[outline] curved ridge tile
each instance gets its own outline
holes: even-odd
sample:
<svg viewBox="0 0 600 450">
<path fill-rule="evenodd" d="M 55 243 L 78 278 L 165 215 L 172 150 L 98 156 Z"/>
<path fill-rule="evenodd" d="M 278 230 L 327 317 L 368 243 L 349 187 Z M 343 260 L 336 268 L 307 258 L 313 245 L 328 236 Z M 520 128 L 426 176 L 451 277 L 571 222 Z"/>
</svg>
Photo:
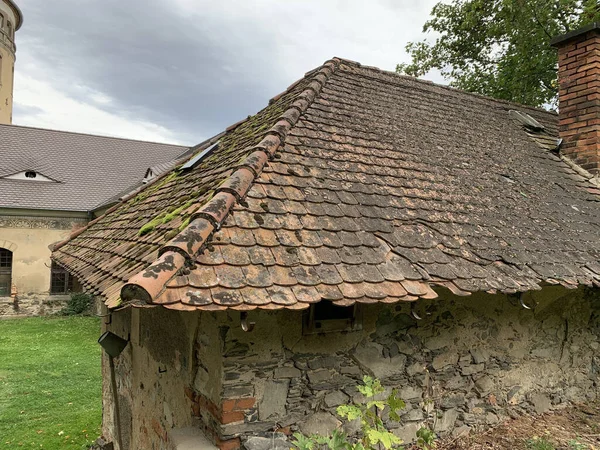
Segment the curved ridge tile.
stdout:
<svg viewBox="0 0 600 450">
<path fill-rule="evenodd" d="M 170 251 L 165 253 L 149 266 L 139 273 L 131 278 L 123 287 L 121 291 L 121 299 L 125 302 L 129 302 L 137 300 L 150 304 L 154 301 L 163 290 L 168 281 L 175 276 L 178 271 L 184 266 L 186 260 L 184 256 L 177 252 Z"/>
<path fill-rule="evenodd" d="M 191 221 L 187 227 L 159 250 L 159 256 L 169 251 L 178 251 L 183 253 L 188 260 L 192 260 L 206 242 L 208 238 L 215 229 L 212 223 L 204 218 L 200 217 Z"/>
</svg>

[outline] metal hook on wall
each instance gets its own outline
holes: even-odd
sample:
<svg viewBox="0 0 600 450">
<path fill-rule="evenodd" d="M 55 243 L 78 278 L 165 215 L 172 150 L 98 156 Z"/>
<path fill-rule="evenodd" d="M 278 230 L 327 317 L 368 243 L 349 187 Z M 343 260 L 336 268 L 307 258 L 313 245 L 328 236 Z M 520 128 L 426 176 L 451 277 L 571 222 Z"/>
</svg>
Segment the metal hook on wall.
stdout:
<svg viewBox="0 0 600 450">
<path fill-rule="evenodd" d="M 416 311 L 417 301 L 412 301 L 411 304 L 411 315 L 414 319 L 419 320 L 423 320 L 423 316 L 422 318 Z M 425 315 L 429 316 L 432 314 L 431 313 L 426 311 L 425 314 Z"/>
<path fill-rule="evenodd" d="M 528 310 L 532 310 L 533 308 L 525 304 L 524 299 L 524 295 L 522 292 L 519 296 L 519 300 L 520 304 L 524 309 Z"/>
<path fill-rule="evenodd" d="M 255 322 L 248 322 L 248 313 L 244 311 L 240 313 L 241 326 L 243 331 L 246 332 L 252 332 L 255 326 Z"/>
<path fill-rule="evenodd" d="M 419 316 L 416 311 L 416 301 L 413 301 L 411 304 L 411 316 L 417 320 L 422 320 L 422 317 Z"/>
</svg>

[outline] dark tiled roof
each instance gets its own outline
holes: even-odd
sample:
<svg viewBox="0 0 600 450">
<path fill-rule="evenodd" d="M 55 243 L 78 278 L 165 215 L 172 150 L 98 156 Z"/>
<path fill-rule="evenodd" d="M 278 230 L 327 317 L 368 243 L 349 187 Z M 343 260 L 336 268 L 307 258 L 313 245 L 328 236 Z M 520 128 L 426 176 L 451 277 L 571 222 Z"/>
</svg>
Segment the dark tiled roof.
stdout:
<svg viewBox="0 0 600 450">
<path fill-rule="evenodd" d="M 480 291 L 511 293 L 536 289 L 543 283 L 559 283 L 569 286 L 600 283 L 600 213 L 597 187 L 554 152 L 557 119 L 554 114 L 489 99 L 334 58 L 275 98 L 265 110 L 232 128 L 220 137 L 218 150 L 191 172 L 173 171 L 116 208 L 54 252 L 53 257 L 83 280 L 87 287 L 105 296 L 109 307 L 158 305 L 181 310 L 304 308 L 324 298 L 343 305 L 436 297 L 433 287 L 443 286 L 458 294 Z M 542 131 L 526 131 L 510 112 L 513 108 L 531 115 L 546 128 Z"/>
<path fill-rule="evenodd" d="M 0 207 L 72 211 L 89 211 L 99 206 L 112 197 L 141 182 L 147 169 L 152 166 L 169 162 L 186 151 L 187 147 L 107 137 L 9 125 L 0 125 Z M 27 181 L 6 179 L 1 177 L 29 170 L 33 170 L 57 182 Z"/>
</svg>

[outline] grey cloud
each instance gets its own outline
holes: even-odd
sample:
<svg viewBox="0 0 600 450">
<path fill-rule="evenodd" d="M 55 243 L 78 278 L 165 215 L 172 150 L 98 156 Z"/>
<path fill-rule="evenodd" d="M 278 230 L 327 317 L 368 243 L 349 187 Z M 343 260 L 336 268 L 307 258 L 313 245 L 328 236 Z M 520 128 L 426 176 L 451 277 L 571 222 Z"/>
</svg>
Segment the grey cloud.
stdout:
<svg viewBox="0 0 600 450">
<path fill-rule="evenodd" d="M 34 116 L 38 115 L 44 111 L 40 108 L 33 106 L 20 105 L 16 102 L 13 107 L 13 115 L 23 115 Z"/>
<path fill-rule="evenodd" d="M 216 132 L 241 114 L 250 114 L 266 102 L 273 80 L 246 76 L 246 71 L 252 72 L 252 67 L 243 67 L 236 59 L 237 48 L 229 47 L 207 27 L 204 31 L 189 20 L 172 14 L 163 1 L 123 1 L 86 2 L 77 6 L 64 2 L 53 2 L 50 8 L 46 2 L 24 9 L 26 24 L 18 36 L 21 49 L 48 70 L 56 70 L 60 75 L 55 77 L 65 83 L 60 88 L 64 91 L 73 91 L 71 80 L 81 80 L 92 89 L 105 93 L 116 99 L 118 103 L 102 106 L 108 111 L 152 121 L 197 140 Z"/>
<path fill-rule="evenodd" d="M 116 99 L 114 103 L 95 105 L 108 111 L 129 118 L 151 121 L 166 127 L 190 145 L 220 131 L 228 125 L 266 106 L 268 99 L 284 89 L 290 83 L 335 54 L 337 49 L 328 47 L 328 35 L 340 42 L 352 31 L 352 18 L 345 17 L 344 28 L 336 24 L 336 8 L 345 8 L 346 2 L 335 2 L 325 9 L 315 2 L 314 9 L 303 7 L 297 10 L 289 3 L 276 9 L 263 8 L 266 2 L 256 2 L 258 11 L 252 11 L 247 2 L 243 11 L 231 10 L 226 3 L 191 2 L 188 10 L 177 8 L 175 0 L 77 0 L 54 2 L 43 0 L 30 0 L 22 5 L 26 23 L 17 34 L 18 56 L 26 62 L 33 61 L 51 77 L 56 88 L 80 100 L 91 102 L 81 90 L 81 84 Z M 297 31 L 292 28 L 303 22 L 293 14 L 306 14 L 306 20 L 315 20 L 315 29 L 308 25 Z M 407 11 L 422 10 L 426 14 L 428 8 L 413 0 L 403 2 Z M 396 63 L 405 43 L 399 41 L 397 55 L 390 55 L 388 68 Z M 397 8 L 391 0 L 383 0 L 392 11 Z M 362 18 L 356 17 L 356 27 L 360 26 Z"/>
</svg>

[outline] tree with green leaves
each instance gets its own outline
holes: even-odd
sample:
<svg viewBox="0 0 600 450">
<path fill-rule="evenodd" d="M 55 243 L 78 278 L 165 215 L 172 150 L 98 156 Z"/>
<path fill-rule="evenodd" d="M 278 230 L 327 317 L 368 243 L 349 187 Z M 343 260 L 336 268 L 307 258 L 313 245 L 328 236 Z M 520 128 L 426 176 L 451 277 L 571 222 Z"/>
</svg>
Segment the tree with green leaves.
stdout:
<svg viewBox="0 0 600 450">
<path fill-rule="evenodd" d="M 423 32 L 435 34 L 435 41 L 410 42 L 406 47 L 412 62 L 397 65 L 397 72 L 414 76 L 421 76 L 433 70 L 439 70 L 452 86 L 468 91 L 533 106 L 551 105 L 556 103 L 557 93 L 557 54 L 549 43 L 552 38 L 600 20 L 600 3 L 596 0 L 453 0 L 448 3 L 441 2 L 435 5 L 431 13 L 431 18 L 424 24 Z"/>
</svg>

